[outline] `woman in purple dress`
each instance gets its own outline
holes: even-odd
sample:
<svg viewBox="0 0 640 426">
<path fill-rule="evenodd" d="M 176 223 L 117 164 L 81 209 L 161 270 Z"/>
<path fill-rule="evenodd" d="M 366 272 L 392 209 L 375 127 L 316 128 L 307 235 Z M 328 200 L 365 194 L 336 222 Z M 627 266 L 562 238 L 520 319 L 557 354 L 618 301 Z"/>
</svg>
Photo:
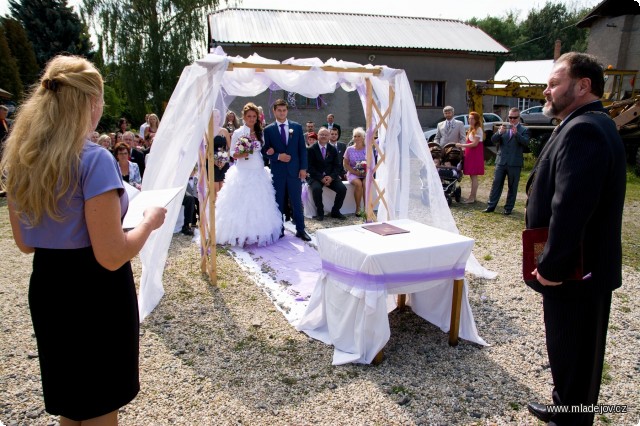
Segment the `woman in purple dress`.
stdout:
<svg viewBox="0 0 640 426">
<path fill-rule="evenodd" d="M 128 232 L 122 231 L 121 220 L 128 207 L 128 200 L 117 163 L 108 151 L 90 141 L 87 136 L 95 129 L 103 111 L 103 80 L 96 68 L 82 57 L 58 56 L 48 63 L 39 85 L 20 109 L 6 147 L 0 170 L 7 179 L 0 184 L 7 190 L 10 219 L 14 240 L 23 253 L 33 253 L 33 269 L 29 286 L 29 305 L 37 343 L 45 408 L 48 413 L 60 416 L 60 426 L 86 423 L 116 426 L 118 409 L 131 401 L 139 391 L 138 360 L 139 321 L 136 293 L 130 261 L 140 250 L 152 231 L 162 225 L 167 211 L 163 208 L 148 208 L 140 225 Z"/>
<path fill-rule="evenodd" d="M 354 186 L 354 196 L 356 208 L 356 214 L 361 215 L 365 211 L 364 192 L 364 180 L 366 176 L 366 156 L 365 133 L 362 127 L 358 127 L 353 130 L 353 138 L 354 144 L 348 147 L 345 152 L 343 162 L 344 168 L 347 172 L 347 180 Z M 360 208 L 361 202 L 363 207 Z"/>
<path fill-rule="evenodd" d="M 483 133 L 480 123 L 480 117 L 477 112 L 471 111 L 468 118 L 470 127 L 467 133 L 467 138 L 466 142 L 462 144 L 456 142 L 456 146 L 465 149 L 464 156 L 464 174 L 470 176 L 471 182 L 471 188 L 469 197 L 462 203 L 470 204 L 476 202 L 476 197 L 478 186 L 478 175 L 484 175 L 484 171 Z"/>
</svg>

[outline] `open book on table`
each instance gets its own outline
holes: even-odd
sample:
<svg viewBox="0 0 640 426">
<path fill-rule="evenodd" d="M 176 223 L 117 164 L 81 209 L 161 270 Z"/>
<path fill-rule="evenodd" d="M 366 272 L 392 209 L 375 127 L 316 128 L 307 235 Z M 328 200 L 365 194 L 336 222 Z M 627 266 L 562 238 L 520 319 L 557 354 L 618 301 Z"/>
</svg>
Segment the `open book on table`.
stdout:
<svg viewBox="0 0 640 426">
<path fill-rule="evenodd" d="M 122 229 L 131 229 L 136 227 L 144 218 L 143 214 L 145 209 L 149 207 L 167 207 L 169 204 L 184 187 L 177 187 L 164 189 L 140 191 L 123 181 L 129 200 L 129 205 L 128 210 L 123 220 Z"/>
</svg>

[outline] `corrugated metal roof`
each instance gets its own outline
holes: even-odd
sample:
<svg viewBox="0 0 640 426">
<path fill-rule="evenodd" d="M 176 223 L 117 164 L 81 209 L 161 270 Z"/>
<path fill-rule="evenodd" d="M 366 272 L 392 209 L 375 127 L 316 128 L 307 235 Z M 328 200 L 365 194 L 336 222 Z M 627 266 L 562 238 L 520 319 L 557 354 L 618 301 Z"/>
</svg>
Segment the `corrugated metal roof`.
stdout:
<svg viewBox="0 0 640 426">
<path fill-rule="evenodd" d="M 358 14 L 229 8 L 209 15 L 209 26 L 212 38 L 216 44 L 258 44 L 305 45 L 386 48 L 429 50 L 458 51 L 481 53 L 507 53 L 508 50 L 480 29 L 455 20 Z"/>
</svg>

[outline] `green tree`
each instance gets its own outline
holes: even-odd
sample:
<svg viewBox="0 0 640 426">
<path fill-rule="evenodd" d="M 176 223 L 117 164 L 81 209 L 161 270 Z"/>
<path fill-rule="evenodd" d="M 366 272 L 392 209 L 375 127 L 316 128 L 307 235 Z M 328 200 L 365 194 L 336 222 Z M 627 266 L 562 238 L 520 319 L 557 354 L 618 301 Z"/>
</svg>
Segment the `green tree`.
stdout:
<svg viewBox="0 0 640 426">
<path fill-rule="evenodd" d="M 175 86 L 184 67 L 192 62 L 206 46 L 206 41 L 203 36 L 206 17 L 218 4 L 220 0 L 84 0 L 82 11 L 101 31 L 97 41 L 105 63 L 117 62 L 120 80 L 126 97 L 125 101 L 129 106 L 136 121 L 141 121 L 145 113 L 150 111 L 161 113 Z"/>
<path fill-rule="evenodd" d="M 497 41 L 507 48 L 517 45 L 523 41 L 523 37 L 518 19 L 517 13 L 513 11 L 508 11 L 504 17 L 492 17 L 488 16 L 482 19 L 473 18 L 466 23 L 478 27 Z M 496 63 L 497 70 L 507 59 L 516 60 L 517 54 L 512 51 L 510 57 L 498 57 Z"/>
<path fill-rule="evenodd" d="M 32 44 L 28 39 L 25 31 L 19 22 L 13 19 L 3 18 L 1 21 L 9 47 L 19 69 L 20 78 L 25 88 L 31 85 L 37 80 L 40 68 L 38 66 Z"/>
<path fill-rule="evenodd" d="M 86 25 L 81 21 L 79 16 L 67 4 L 67 0 L 8 0 L 12 17 L 20 22 L 25 30 L 35 52 L 36 58 L 40 67 L 44 67 L 49 59 L 60 53 L 68 53 L 90 57 L 92 46 Z"/>
<path fill-rule="evenodd" d="M 575 24 L 581 20 L 589 11 L 589 9 L 568 8 L 564 3 L 554 3 L 548 2 L 540 10 L 532 9 L 524 21 L 519 21 L 517 12 L 511 11 L 502 17 L 471 18 L 467 23 L 477 26 L 511 51 L 506 57 L 497 58 L 498 69 L 506 59 L 515 61 L 549 59 L 553 58 L 555 40 L 560 40 L 562 44 L 562 52 L 573 51 L 585 52 L 587 47 L 588 30 L 578 28 Z"/>
<path fill-rule="evenodd" d="M 561 40 L 562 52 L 575 51 L 586 51 L 588 30 L 576 27 L 576 23 L 586 14 L 587 10 L 569 9 L 565 4 L 547 2 L 541 10 L 531 10 L 522 25 L 522 33 L 527 35 L 529 42 L 516 46 L 522 54 L 526 54 L 530 60 L 549 59 L 553 57 L 555 40 Z"/>
<path fill-rule="evenodd" d="M 15 59 L 12 55 L 7 40 L 3 26 L 0 24 L 0 56 L 3 60 L 0 69 L 0 88 L 1 88 L 13 94 L 18 99 L 22 98 L 22 84 L 17 64 Z"/>
</svg>

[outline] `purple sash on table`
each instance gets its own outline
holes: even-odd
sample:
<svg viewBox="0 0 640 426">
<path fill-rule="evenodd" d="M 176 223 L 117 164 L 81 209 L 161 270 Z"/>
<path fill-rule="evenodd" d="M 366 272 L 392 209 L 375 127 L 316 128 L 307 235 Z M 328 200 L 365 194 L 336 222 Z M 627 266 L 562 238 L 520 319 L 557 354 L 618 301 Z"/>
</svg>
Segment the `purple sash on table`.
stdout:
<svg viewBox="0 0 640 426">
<path fill-rule="evenodd" d="M 358 271 L 331 263 L 327 261 L 323 260 L 322 265 L 323 272 L 343 283 L 347 284 L 356 288 L 367 290 L 392 290 L 408 285 L 406 284 L 445 279 L 455 279 L 464 277 L 465 271 L 465 263 L 457 264 L 452 267 L 444 269 L 431 268 L 427 270 L 409 272 L 387 273 L 380 275 L 376 275 Z"/>
</svg>

